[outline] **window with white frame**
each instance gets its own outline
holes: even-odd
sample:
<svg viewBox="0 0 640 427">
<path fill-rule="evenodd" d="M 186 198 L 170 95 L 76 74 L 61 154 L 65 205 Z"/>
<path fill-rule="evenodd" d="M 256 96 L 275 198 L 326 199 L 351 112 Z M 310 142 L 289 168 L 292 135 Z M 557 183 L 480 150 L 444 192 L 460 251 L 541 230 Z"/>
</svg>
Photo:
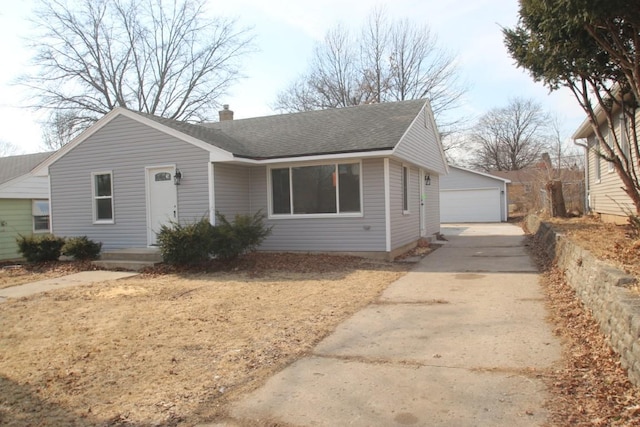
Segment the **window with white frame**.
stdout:
<svg viewBox="0 0 640 427">
<path fill-rule="evenodd" d="M 111 171 L 108 172 L 98 172 L 92 174 L 93 205 L 94 223 L 114 223 L 113 183 L 113 175 Z"/>
<path fill-rule="evenodd" d="M 622 111 L 620 122 L 620 143 L 622 152 L 627 159 L 631 162 L 631 149 L 629 141 L 630 141 L 630 122 Z"/>
<path fill-rule="evenodd" d="M 33 200 L 32 203 L 33 231 L 37 233 L 44 233 L 50 231 L 50 223 L 49 200 Z"/>
<path fill-rule="evenodd" d="M 357 163 L 345 163 L 306 165 L 280 168 L 276 167 L 270 169 L 271 193 L 271 215 L 312 215 L 335 214 L 361 214 L 361 164 Z"/>
<path fill-rule="evenodd" d="M 594 178 L 597 183 L 601 180 L 601 169 L 600 164 L 601 160 L 600 153 L 600 143 L 598 138 L 596 137 L 594 145 Z"/>
<path fill-rule="evenodd" d="M 409 180 L 410 172 L 408 166 L 402 166 L 402 188 L 403 212 L 407 213 L 409 210 Z"/>
<path fill-rule="evenodd" d="M 607 144 L 615 154 L 616 149 L 615 148 L 616 143 L 615 142 L 615 135 L 613 130 L 608 128 L 607 131 Z M 610 173 L 614 172 L 615 168 L 614 163 L 610 161 L 607 161 L 607 169 L 608 173 Z"/>
</svg>

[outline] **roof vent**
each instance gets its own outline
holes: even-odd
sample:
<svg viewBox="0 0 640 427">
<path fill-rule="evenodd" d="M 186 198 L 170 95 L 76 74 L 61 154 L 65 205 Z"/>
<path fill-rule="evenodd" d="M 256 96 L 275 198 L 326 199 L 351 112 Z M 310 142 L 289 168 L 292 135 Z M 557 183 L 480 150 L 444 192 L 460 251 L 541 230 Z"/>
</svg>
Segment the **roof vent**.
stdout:
<svg viewBox="0 0 640 427">
<path fill-rule="evenodd" d="M 229 109 L 229 105 L 227 104 L 223 104 L 223 109 L 219 111 L 219 120 L 222 121 L 233 120 L 234 111 L 230 110 Z"/>
</svg>

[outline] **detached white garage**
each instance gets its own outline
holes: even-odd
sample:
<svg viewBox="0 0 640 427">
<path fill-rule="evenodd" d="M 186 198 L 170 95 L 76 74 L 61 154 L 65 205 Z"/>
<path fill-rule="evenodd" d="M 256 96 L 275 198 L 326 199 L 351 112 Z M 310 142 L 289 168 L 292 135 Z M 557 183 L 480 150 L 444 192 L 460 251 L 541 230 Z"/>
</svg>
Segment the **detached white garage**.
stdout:
<svg viewBox="0 0 640 427">
<path fill-rule="evenodd" d="M 450 166 L 450 174 L 440 177 L 440 209 L 441 223 L 488 222 L 501 222 L 507 220 L 506 184 L 511 181 L 499 177 L 454 166 Z"/>
</svg>

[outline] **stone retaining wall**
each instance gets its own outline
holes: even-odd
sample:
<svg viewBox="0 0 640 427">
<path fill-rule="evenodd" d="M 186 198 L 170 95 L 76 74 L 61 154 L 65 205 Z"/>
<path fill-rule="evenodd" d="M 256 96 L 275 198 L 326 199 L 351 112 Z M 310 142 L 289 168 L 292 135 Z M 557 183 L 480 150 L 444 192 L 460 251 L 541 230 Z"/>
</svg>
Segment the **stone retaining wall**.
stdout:
<svg viewBox="0 0 640 427">
<path fill-rule="evenodd" d="M 572 286 L 585 305 L 589 308 L 604 334 L 609 338 L 612 348 L 620 355 L 622 366 L 628 370 L 629 379 L 636 385 L 640 385 L 640 296 L 627 288 L 635 283 L 634 278 L 604 262 L 595 258 L 590 252 L 571 242 L 560 233 L 556 234 L 548 224 L 543 222 L 536 216 L 530 215 L 525 218 L 525 226 L 546 248 L 549 255 L 564 272 L 568 283 Z"/>
</svg>

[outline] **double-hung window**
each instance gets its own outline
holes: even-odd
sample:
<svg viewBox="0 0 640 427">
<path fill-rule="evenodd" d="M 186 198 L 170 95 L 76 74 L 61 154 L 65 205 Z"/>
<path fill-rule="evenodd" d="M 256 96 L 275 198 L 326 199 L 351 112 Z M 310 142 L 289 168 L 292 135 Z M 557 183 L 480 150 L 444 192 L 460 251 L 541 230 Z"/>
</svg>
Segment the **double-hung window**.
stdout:
<svg viewBox="0 0 640 427">
<path fill-rule="evenodd" d="M 408 166 L 402 166 L 402 195 L 403 209 L 403 213 L 409 213 L 409 182 L 410 172 Z"/>
<path fill-rule="evenodd" d="M 601 169 L 600 165 L 601 161 L 600 150 L 600 143 L 599 138 L 595 137 L 594 150 L 594 178 L 596 182 L 600 182 L 601 178 Z"/>
<path fill-rule="evenodd" d="M 33 231 L 37 233 L 45 233 L 50 231 L 50 223 L 49 200 L 33 200 L 32 203 Z"/>
<path fill-rule="evenodd" d="M 93 212 L 94 218 L 94 223 L 105 223 L 110 224 L 114 223 L 113 183 L 113 175 L 111 171 L 106 172 L 100 172 L 92 173 Z"/>
<path fill-rule="evenodd" d="M 271 215 L 354 215 L 361 214 L 361 164 L 357 163 L 340 163 L 309 165 L 286 167 L 275 167 L 270 169 L 271 199 Z"/>
<path fill-rule="evenodd" d="M 607 144 L 610 148 L 613 153 L 615 153 L 616 149 L 615 144 L 616 146 L 614 130 L 607 128 Z M 608 173 L 610 173 L 614 172 L 615 168 L 615 166 L 613 162 L 609 161 L 607 161 L 607 169 Z"/>
</svg>

